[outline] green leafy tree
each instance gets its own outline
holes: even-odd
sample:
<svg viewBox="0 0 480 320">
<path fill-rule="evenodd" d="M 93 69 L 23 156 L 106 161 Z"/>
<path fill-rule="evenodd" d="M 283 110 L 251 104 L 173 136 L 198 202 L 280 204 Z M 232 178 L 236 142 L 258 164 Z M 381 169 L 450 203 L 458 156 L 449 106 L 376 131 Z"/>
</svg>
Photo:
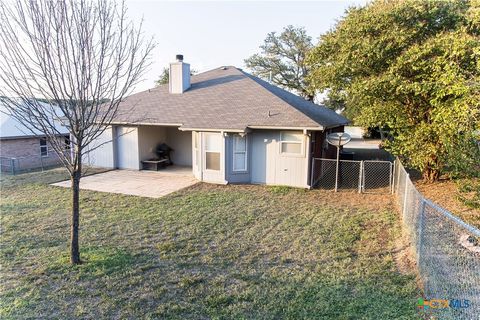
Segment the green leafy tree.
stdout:
<svg viewBox="0 0 480 320">
<path fill-rule="evenodd" d="M 305 59 L 308 52 L 313 46 L 311 37 L 307 35 L 306 30 L 301 27 L 296 27 L 289 25 L 279 34 L 272 32 L 268 34 L 261 48 L 261 53 L 253 55 L 245 60 L 246 67 L 251 69 L 253 74 L 267 80 L 271 80 L 275 84 L 286 89 L 295 91 L 301 96 L 310 101 L 314 101 L 315 95 L 307 79 L 309 68 L 305 63 Z"/>
<path fill-rule="evenodd" d="M 155 80 L 155 85 L 158 86 L 166 84 L 170 83 L 169 82 L 169 68 L 165 67 L 166 68 L 163 68 L 162 72 L 158 80 L 156 82 Z M 191 69 L 190 74 L 193 75 L 197 74 L 198 73 L 195 69 Z"/>
<path fill-rule="evenodd" d="M 478 162 L 478 153 L 473 140 L 473 133 L 479 128 L 480 110 L 480 42 L 479 3 L 471 1 L 375 1 L 365 6 L 350 8 L 333 29 L 321 37 L 318 45 L 309 53 L 308 62 L 312 69 L 310 79 L 316 90 L 326 91 L 331 99 L 345 101 L 347 115 L 357 123 L 366 127 L 387 127 L 391 138 L 385 144 L 387 149 L 404 158 L 412 166 L 422 171 L 425 180 L 434 181 L 447 169 L 454 167 L 458 170 L 459 164 Z"/>
<path fill-rule="evenodd" d="M 162 72 L 158 80 L 156 82 L 155 80 L 155 85 L 158 86 L 169 83 L 169 68 L 163 68 Z"/>
</svg>

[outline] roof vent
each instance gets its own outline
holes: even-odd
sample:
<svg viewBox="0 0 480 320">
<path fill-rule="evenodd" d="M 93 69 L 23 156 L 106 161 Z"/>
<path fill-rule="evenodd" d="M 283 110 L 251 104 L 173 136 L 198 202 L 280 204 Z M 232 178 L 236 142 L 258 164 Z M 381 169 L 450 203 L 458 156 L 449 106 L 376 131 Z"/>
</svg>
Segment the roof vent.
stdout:
<svg viewBox="0 0 480 320">
<path fill-rule="evenodd" d="M 225 66 L 221 67 L 221 70 L 227 70 L 227 68 L 228 67 Z"/>
<path fill-rule="evenodd" d="M 178 62 L 182 62 L 183 60 L 183 55 L 182 54 L 178 54 L 176 55 L 176 59 Z"/>
</svg>

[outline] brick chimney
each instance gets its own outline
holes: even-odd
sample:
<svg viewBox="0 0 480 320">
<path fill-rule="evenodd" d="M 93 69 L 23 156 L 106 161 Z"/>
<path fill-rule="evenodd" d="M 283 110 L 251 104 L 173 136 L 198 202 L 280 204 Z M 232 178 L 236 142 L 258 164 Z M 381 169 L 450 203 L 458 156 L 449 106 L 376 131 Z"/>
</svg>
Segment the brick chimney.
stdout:
<svg viewBox="0 0 480 320">
<path fill-rule="evenodd" d="M 170 63 L 169 76 L 169 92 L 172 94 L 181 94 L 187 90 L 190 86 L 190 64 L 183 62 L 183 55 L 179 54 L 176 57 L 176 62 Z"/>
</svg>

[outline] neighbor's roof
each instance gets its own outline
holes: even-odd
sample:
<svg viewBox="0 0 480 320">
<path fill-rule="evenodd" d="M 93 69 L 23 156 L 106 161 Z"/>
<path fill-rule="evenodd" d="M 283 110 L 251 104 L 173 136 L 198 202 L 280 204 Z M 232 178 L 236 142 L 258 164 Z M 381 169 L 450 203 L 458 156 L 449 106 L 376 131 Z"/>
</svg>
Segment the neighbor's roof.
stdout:
<svg viewBox="0 0 480 320">
<path fill-rule="evenodd" d="M 44 134 L 37 130 L 33 130 L 33 132 L 27 128 L 10 115 L 8 110 L 4 103 L 5 102 L 0 101 L 0 139 L 6 139 L 23 138 L 39 136 L 44 136 Z M 55 127 L 58 132 L 62 134 L 68 134 L 68 129 L 61 125 L 60 122 L 55 122 Z M 45 105 L 46 108 L 48 105 L 41 102 L 37 102 L 41 105 Z"/>
<path fill-rule="evenodd" d="M 298 128 L 323 129 L 348 124 L 348 119 L 323 106 L 317 105 L 289 92 L 270 84 L 235 67 L 231 66 L 212 70 L 191 77 L 191 87 L 182 94 L 169 94 L 168 85 L 163 85 L 150 90 L 131 95 L 122 102 L 119 107 L 119 114 L 114 123 L 124 123 L 178 125 L 183 129 L 208 129 L 239 130 L 243 131 L 247 128 L 271 127 L 276 128 Z"/>
</svg>

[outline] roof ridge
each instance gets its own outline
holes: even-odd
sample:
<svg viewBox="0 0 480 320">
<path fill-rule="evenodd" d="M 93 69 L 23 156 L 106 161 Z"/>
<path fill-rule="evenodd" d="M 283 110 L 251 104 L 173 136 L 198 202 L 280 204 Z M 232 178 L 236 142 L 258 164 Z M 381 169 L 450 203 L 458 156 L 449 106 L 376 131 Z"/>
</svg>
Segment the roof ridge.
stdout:
<svg viewBox="0 0 480 320">
<path fill-rule="evenodd" d="M 306 111 L 307 110 L 302 110 L 303 106 L 301 107 L 290 102 L 280 96 L 268 88 L 269 87 L 274 90 L 278 90 L 287 95 L 291 98 L 295 99 L 305 105 L 305 107 L 314 108 L 323 109 L 326 111 L 336 115 L 338 117 L 342 117 L 346 120 L 345 124 L 349 123 L 350 121 L 332 110 L 323 105 L 317 104 L 311 101 L 307 100 L 300 96 L 273 84 L 247 72 L 241 69 L 237 68 L 236 69 L 243 74 L 257 85 L 261 87 L 266 91 L 284 104 L 294 109 L 308 119 L 313 119 Z"/>
<path fill-rule="evenodd" d="M 193 78 L 193 76 L 197 76 L 210 72 L 220 70 L 225 67 L 227 68 L 231 67 L 236 69 L 240 69 L 235 66 L 231 65 L 222 65 L 217 67 L 209 69 L 205 71 L 200 72 L 196 74 L 192 75 Z"/>
<path fill-rule="evenodd" d="M 289 103 L 268 89 L 260 83 L 258 82 L 261 82 L 266 85 L 278 90 L 281 90 L 286 93 L 295 97 L 296 98 L 302 99 L 302 101 L 312 104 L 312 105 L 321 107 L 325 108 L 325 106 L 317 104 L 311 101 L 307 100 L 302 97 L 282 88 L 267 81 L 259 77 L 244 71 L 244 70 L 238 68 L 236 69 L 246 75 L 249 79 L 262 87 L 268 92 L 274 96 L 278 98 L 289 105 L 291 105 Z"/>
<path fill-rule="evenodd" d="M 128 95 L 126 98 L 142 93 L 151 92 L 152 90 L 156 90 L 163 87 L 167 86 L 170 83 L 165 83 L 163 84 L 155 85 L 154 87 L 150 88 Z M 221 66 L 219 67 L 214 68 L 204 71 L 200 72 L 197 74 L 195 74 L 191 75 L 192 78 L 195 77 L 211 72 L 221 69 L 223 67 L 232 67 L 240 71 L 243 71 L 235 66 Z"/>
</svg>

